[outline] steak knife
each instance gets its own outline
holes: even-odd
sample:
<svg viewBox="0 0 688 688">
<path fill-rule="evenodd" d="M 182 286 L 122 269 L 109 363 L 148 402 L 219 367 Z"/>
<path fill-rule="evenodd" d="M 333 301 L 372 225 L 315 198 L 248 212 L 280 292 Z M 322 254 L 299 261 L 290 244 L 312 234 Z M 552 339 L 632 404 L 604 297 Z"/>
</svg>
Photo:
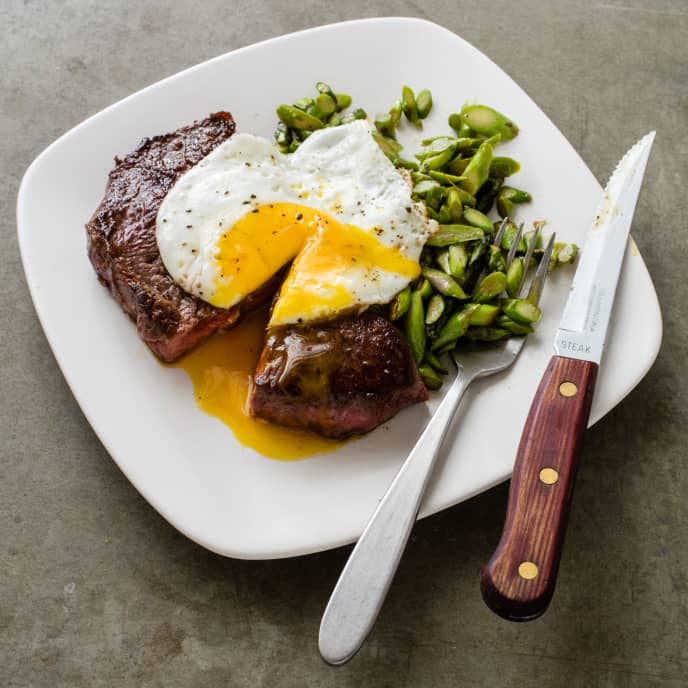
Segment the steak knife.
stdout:
<svg viewBox="0 0 688 688">
<path fill-rule="evenodd" d="M 535 619 L 546 610 L 554 592 L 583 436 L 586 430 L 598 368 L 602 357 L 616 289 L 633 215 L 654 136 L 652 131 L 634 145 L 619 162 L 606 187 L 586 240 L 554 343 L 555 354 L 550 361 L 535 395 L 522 433 L 511 482 L 504 528 L 497 549 L 481 573 L 480 584 L 483 597 L 489 608 L 502 617 L 516 621 Z"/>
</svg>

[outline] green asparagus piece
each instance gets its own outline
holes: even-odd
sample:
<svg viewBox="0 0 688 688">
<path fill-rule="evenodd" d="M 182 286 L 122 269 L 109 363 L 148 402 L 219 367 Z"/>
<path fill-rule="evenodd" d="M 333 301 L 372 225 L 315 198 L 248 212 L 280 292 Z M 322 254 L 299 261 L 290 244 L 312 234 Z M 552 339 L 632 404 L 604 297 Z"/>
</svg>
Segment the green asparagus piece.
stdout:
<svg viewBox="0 0 688 688">
<path fill-rule="evenodd" d="M 431 351 L 437 351 L 445 345 L 456 340 L 465 334 L 469 326 L 470 318 L 478 305 L 472 304 L 453 314 L 449 317 L 431 346 Z"/>
<path fill-rule="evenodd" d="M 458 183 L 463 189 L 473 196 L 488 178 L 490 165 L 493 154 L 493 139 L 489 139 L 481 144 L 474 156 L 470 160 L 462 176 L 462 181 Z"/>
<path fill-rule="evenodd" d="M 490 176 L 504 178 L 512 175 L 516 173 L 520 170 L 520 165 L 517 161 L 507 157 L 500 157 L 494 156 L 490 166 Z"/>
<path fill-rule="evenodd" d="M 395 127 L 391 115 L 387 113 L 376 115 L 374 122 L 376 129 L 385 136 L 391 138 L 395 138 Z"/>
<path fill-rule="evenodd" d="M 509 140 L 515 137 L 519 131 L 517 125 L 499 112 L 485 105 L 464 105 L 460 113 L 461 124 L 465 124 L 472 130 L 482 135 L 489 137 L 497 134 L 501 135 L 503 141 Z"/>
<path fill-rule="evenodd" d="M 488 213 L 493 206 L 502 183 L 500 179 L 492 177 L 488 177 L 476 194 L 476 201 L 475 208 L 484 213 Z"/>
<path fill-rule="evenodd" d="M 578 251 L 578 246 L 575 244 L 570 244 L 555 242 L 554 247 L 557 251 L 557 265 L 569 264 L 574 262 Z"/>
<path fill-rule="evenodd" d="M 280 105 L 277 109 L 277 114 L 280 120 L 289 128 L 308 131 L 313 131 L 324 127 L 324 123 L 317 118 L 290 105 Z"/>
<path fill-rule="evenodd" d="M 464 299 L 468 298 L 466 294 L 454 279 L 448 274 L 442 271 L 432 268 L 426 267 L 422 269 L 422 274 L 435 289 L 441 294 L 459 299 Z"/>
<path fill-rule="evenodd" d="M 442 225 L 439 229 L 427 242 L 427 246 L 441 247 L 462 242 L 470 241 L 484 238 L 484 233 L 481 229 L 459 224 L 454 225 Z"/>
<path fill-rule="evenodd" d="M 457 131 L 457 132 L 463 128 L 465 129 L 463 121 L 459 113 L 452 113 L 448 119 L 448 123 L 450 127 Z"/>
<path fill-rule="evenodd" d="M 541 317 L 541 310 L 534 304 L 526 299 L 507 298 L 502 301 L 501 306 L 505 315 L 515 322 L 528 324 L 538 322 Z"/>
<path fill-rule="evenodd" d="M 447 204 L 445 202 L 440 208 L 437 215 L 437 222 L 440 224 L 452 224 L 452 217 Z"/>
<path fill-rule="evenodd" d="M 445 273 L 451 274 L 449 259 L 449 248 L 442 248 L 437 250 L 435 254 L 435 259 L 437 263 L 440 267 Z"/>
<path fill-rule="evenodd" d="M 448 148 L 455 152 L 459 144 L 459 140 L 453 137 L 445 136 L 441 136 L 430 139 L 426 139 L 427 143 L 424 143 L 424 150 L 416 155 L 419 160 L 423 160 L 427 157 L 446 151 Z"/>
<path fill-rule="evenodd" d="M 404 169 L 416 171 L 420 170 L 419 169 L 419 165 L 414 161 L 408 160 L 398 157 L 393 161 L 396 167 L 400 167 Z"/>
<path fill-rule="evenodd" d="M 427 299 L 431 296 L 433 292 L 433 288 L 429 281 L 424 278 L 421 283 L 418 290 L 421 294 L 423 300 Z"/>
<path fill-rule="evenodd" d="M 497 209 L 501 217 L 507 217 L 511 215 L 513 211 L 513 204 L 520 203 L 529 202 L 532 198 L 529 193 L 512 187 L 504 186 L 500 190 L 497 197 Z"/>
<path fill-rule="evenodd" d="M 438 390 L 442 385 L 442 380 L 438 373 L 429 365 L 422 364 L 417 367 L 426 387 L 431 390 Z"/>
<path fill-rule="evenodd" d="M 467 224 L 481 229 L 486 232 L 492 232 L 493 228 L 492 221 L 483 213 L 473 208 L 467 208 L 464 213 L 464 218 Z"/>
<path fill-rule="evenodd" d="M 427 157 L 422 161 L 421 167 L 421 171 L 437 170 L 447 164 L 453 157 L 455 150 L 453 147 L 447 147 L 444 151 Z"/>
<path fill-rule="evenodd" d="M 291 141 L 291 137 L 287 126 L 283 121 L 279 121 L 276 127 L 274 135 L 276 141 L 278 145 L 283 146 L 288 146 Z"/>
<path fill-rule="evenodd" d="M 509 266 L 506 273 L 506 290 L 508 295 L 513 298 L 517 295 L 522 279 L 524 270 L 523 265 L 523 259 L 519 257 L 515 257 Z"/>
<path fill-rule="evenodd" d="M 447 172 L 457 176 L 461 176 L 464 172 L 470 160 L 469 158 L 461 158 L 457 157 L 450 161 L 446 167 Z"/>
<path fill-rule="evenodd" d="M 294 102 L 294 107 L 295 107 L 303 111 L 309 110 L 307 109 L 312 106 L 314 102 L 314 100 L 310 98 L 305 97 L 299 99 Z"/>
<path fill-rule="evenodd" d="M 492 304 L 478 304 L 471 316 L 469 322 L 470 326 L 491 326 L 500 312 L 500 307 Z"/>
<path fill-rule="evenodd" d="M 506 315 L 502 314 L 497 317 L 493 324 L 497 327 L 504 329 L 515 335 L 524 335 L 532 333 L 534 330 L 532 326 L 528 324 L 515 322 Z"/>
<path fill-rule="evenodd" d="M 421 195 L 425 194 L 429 191 L 434 188 L 440 188 L 442 184 L 432 179 L 422 179 L 413 186 L 412 192 L 417 195 Z"/>
<path fill-rule="evenodd" d="M 432 96 L 430 90 L 424 89 L 419 92 L 416 98 L 417 111 L 420 119 L 425 119 L 429 113 L 432 107 Z"/>
<path fill-rule="evenodd" d="M 320 111 L 325 115 L 329 115 L 335 112 L 336 108 L 336 102 L 335 98 L 326 93 L 321 93 L 316 97 L 315 103 Z"/>
<path fill-rule="evenodd" d="M 464 336 L 471 341 L 493 342 L 509 337 L 511 333 L 506 329 L 491 327 L 473 327 L 468 329 Z"/>
<path fill-rule="evenodd" d="M 483 303 L 491 300 L 503 292 L 506 287 L 506 275 L 502 272 L 497 271 L 489 274 L 481 280 L 473 295 L 473 300 L 479 303 Z"/>
<path fill-rule="evenodd" d="M 402 95 L 403 111 L 409 122 L 420 128 L 422 126 L 419 119 L 417 104 L 413 91 L 410 87 L 404 86 L 402 89 Z"/>
<path fill-rule="evenodd" d="M 439 358 L 435 353 L 426 348 L 423 357 L 423 362 L 428 364 L 435 370 L 441 374 L 447 374 L 448 371 Z"/>
<path fill-rule="evenodd" d="M 441 186 L 436 186 L 431 188 L 427 191 L 425 195 L 425 199 L 426 205 L 438 210 L 443 201 L 446 196 L 446 190 Z"/>
<path fill-rule="evenodd" d="M 329 85 L 322 81 L 318 81 L 315 86 L 320 94 L 325 94 L 329 96 L 334 100 L 336 100 L 336 96 Z"/>
<path fill-rule="evenodd" d="M 449 246 L 447 250 L 448 252 L 448 262 L 449 272 L 460 284 L 463 281 L 465 270 L 468 260 L 468 255 L 464 243 L 458 243 Z"/>
<path fill-rule="evenodd" d="M 419 289 L 411 293 L 409 307 L 406 313 L 404 323 L 404 334 L 408 342 L 413 358 L 417 365 L 421 362 L 426 342 L 423 299 Z"/>
<path fill-rule="evenodd" d="M 425 323 L 429 325 L 433 324 L 439 320 L 445 309 L 445 304 L 444 300 L 440 294 L 434 294 L 429 300 L 427 305 L 425 319 Z"/>
<path fill-rule="evenodd" d="M 506 273 L 507 269 L 505 258 L 500 248 L 491 244 L 488 248 L 487 270 L 491 272 L 501 272 Z"/>
<path fill-rule="evenodd" d="M 504 231 L 501 243 L 501 248 L 506 251 L 507 251 L 511 248 L 513 241 L 518 233 L 518 227 L 510 221 L 507 221 Z M 527 247 L 526 240 L 522 237 L 516 252 L 524 253 Z M 496 231 L 502 223 L 496 222 L 494 226 Z"/>
<path fill-rule="evenodd" d="M 463 181 L 463 177 L 451 174 L 437 170 L 430 170 L 426 172 L 431 178 L 445 185 L 455 186 L 459 182 Z"/>
<path fill-rule="evenodd" d="M 455 185 L 457 181 L 462 181 L 463 178 L 434 170 L 430 170 L 428 173 L 432 180 L 444 185 L 455 188 L 458 194 L 463 206 L 475 207 L 476 203 L 476 200 L 474 196 L 465 191 L 461 188 Z"/>
<path fill-rule="evenodd" d="M 383 135 L 378 131 L 373 131 L 372 135 L 375 141 L 376 141 L 383 152 L 392 161 L 397 158 L 402 147 L 398 142 Z"/>
<path fill-rule="evenodd" d="M 474 242 L 472 248 L 468 263 L 469 267 L 472 267 L 477 264 L 483 257 L 485 255 L 488 244 L 484 238 L 483 240 Z"/>
<path fill-rule="evenodd" d="M 464 216 L 463 206 L 459 189 L 456 187 L 450 187 L 447 193 L 446 200 L 446 204 L 449 214 L 449 223 L 460 223 Z M 471 208 L 467 208 L 468 211 L 472 210 Z M 473 224 L 470 221 L 469 224 Z"/>
<path fill-rule="evenodd" d="M 403 103 L 401 100 L 397 100 L 390 108 L 389 113 L 393 126 L 395 127 L 399 124 L 403 110 Z"/>
<path fill-rule="evenodd" d="M 410 286 L 407 285 L 404 289 L 395 296 L 390 305 L 390 318 L 393 322 L 403 316 L 407 311 L 409 307 L 411 296 L 411 291 Z"/>
<path fill-rule="evenodd" d="M 338 111 L 344 110 L 350 106 L 352 102 L 351 95 L 340 93 L 335 94 L 335 99 L 337 106 Z"/>
</svg>

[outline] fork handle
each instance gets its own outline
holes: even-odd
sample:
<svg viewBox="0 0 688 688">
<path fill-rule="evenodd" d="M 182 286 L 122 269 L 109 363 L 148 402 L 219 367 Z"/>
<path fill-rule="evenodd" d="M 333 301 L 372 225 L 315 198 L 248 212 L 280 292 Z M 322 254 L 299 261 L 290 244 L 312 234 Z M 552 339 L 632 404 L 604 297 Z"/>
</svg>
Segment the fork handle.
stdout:
<svg viewBox="0 0 688 688">
<path fill-rule="evenodd" d="M 498 547 L 481 574 L 481 590 L 487 606 L 500 616 L 513 621 L 527 621 L 538 617 L 546 610 L 553 595 L 568 518 L 579 456 L 591 406 L 598 365 L 593 362 L 554 356 L 549 363 L 533 401 L 522 434 L 511 481 L 505 524 Z"/>
<path fill-rule="evenodd" d="M 333 665 L 343 664 L 356 653 L 371 630 L 380 610 L 397 569 L 414 523 L 438 453 L 460 401 L 472 378 L 459 371 L 456 378 L 374 512 L 352 552 L 342 572 L 323 615 L 319 635 L 319 649 L 324 660 Z"/>
</svg>

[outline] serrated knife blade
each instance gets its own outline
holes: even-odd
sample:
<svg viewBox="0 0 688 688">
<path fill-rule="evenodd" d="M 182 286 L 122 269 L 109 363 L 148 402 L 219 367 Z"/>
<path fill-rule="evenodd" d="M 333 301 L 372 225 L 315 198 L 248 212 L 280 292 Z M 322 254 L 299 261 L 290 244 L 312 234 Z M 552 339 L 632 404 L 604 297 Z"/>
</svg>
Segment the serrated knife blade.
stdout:
<svg viewBox="0 0 688 688">
<path fill-rule="evenodd" d="M 486 604 L 497 614 L 511 620 L 524 621 L 536 618 L 546 610 L 554 592 L 580 453 L 589 415 L 597 373 L 605 345 L 616 288 L 627 243 L 632 219 L 654 136 L 652 131 L 629 150 L 610 177 L 588 233 L 555 340 L 555 352 L 543 376 L 530 408 L 522 433 L 513 472 L 504 527 L 500 541 L 491 559 L 481 573 L 481 590 Z"/>
<path fill-rule="evenodd" d="M 558 355 L 600 363 L 605 343 L 616 289 L 634 212 L 649 155 L 656 132 L 650 132 L 633 146 L 620 161 L 607 183 L 587 236 L 555 340 L 555 350 Z"/>
</svg>

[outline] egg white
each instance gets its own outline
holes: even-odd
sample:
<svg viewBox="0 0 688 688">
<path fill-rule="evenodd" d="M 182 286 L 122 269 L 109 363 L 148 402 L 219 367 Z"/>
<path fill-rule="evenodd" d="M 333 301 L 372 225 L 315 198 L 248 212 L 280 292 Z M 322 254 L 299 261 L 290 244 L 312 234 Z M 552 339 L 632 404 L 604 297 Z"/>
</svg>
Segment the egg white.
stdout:
<svg viewBox="0 0 688 688">
<path fill-rule="evenodd" d="M 352 225 L 372 235 L 381 246 L 393 249 L 405 258 L 417 262 L 423 245 L 438 225 L 428 218 L 422 205 L 412 201 L 410 181 L 384 155 L 372 137 L 371 125 L 366 121 L 359 120 L 350 124 L 316 131 L 292 154 L 283 156 L 273 142 L 250 134 L 237 134 L 221 145 L 180 178 L 166 196 L 158 212 L 156 234 L 162 260 L 170 274 L 183 289 L 219 307 L 230 308 L 249 294 L 237 292 L 218 301 L 218 241 L 242 218 L 268 204 L 286 203 L 313 208 L 345 225 Z M 372 304 L 389 302 L 409 281 L 409 276 L 375 266 L 353 263 L 344 270 L 327 277 L 311 288 L 323 293 L 330 289 L 344 289 L 349 297 L 335 306 L 305 307 L 270 325 L 279 325 L 332 317 L 340 310 L 362 309 Z M 252 269 L 251 261 L 244 259 L 246 271 Z"/>
</svg>

